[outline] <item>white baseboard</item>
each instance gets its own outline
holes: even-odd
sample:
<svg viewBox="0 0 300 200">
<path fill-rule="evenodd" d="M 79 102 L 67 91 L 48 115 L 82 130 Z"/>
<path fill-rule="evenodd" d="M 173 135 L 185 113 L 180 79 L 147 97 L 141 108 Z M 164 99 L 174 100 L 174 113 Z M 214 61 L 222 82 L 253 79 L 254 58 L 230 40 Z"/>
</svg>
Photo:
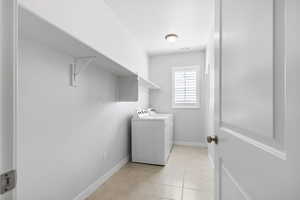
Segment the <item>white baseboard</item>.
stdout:
<svg viewBox="0 0 300 200">
<path fill-rule="evenodd" d="M 213 169 L 215 168 L 215 165 L 214 160 L 210 154 L 208 154 L 208 157 L 210 162 Z"/>
<path fill-rule="evenodd" d="M 179 141 L 174 141 L 174 144 L 177 145 L 189 146 L 200 147 L 207 147 L 207 144 L 199 142 L 193 142 Z"/>
<path fill-rule="evenodd" d="M 93 183 L 86 188 L 86 189 L 76 196 L 73 200 L 84 200 L 87 198 L 94 192 L 106 181 L 115 173 L 121 169 L 129 160 L 129 156 L 128 156 L 122 160 L 118 163 L 111 169 L 106 173 L 98 179 Z"/>
</svg>

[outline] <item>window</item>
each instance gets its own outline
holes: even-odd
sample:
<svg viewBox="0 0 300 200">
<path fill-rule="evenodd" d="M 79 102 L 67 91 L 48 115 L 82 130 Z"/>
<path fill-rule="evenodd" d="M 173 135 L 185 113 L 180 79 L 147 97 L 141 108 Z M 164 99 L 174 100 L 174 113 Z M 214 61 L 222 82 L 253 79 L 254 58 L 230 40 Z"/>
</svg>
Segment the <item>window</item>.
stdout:
<svg viewBox="0 0 300 200">
<path fill-rule="evenodd" d="M 193 66 L 189 67 L 174 67 L 172 71 L 173 83 L 172 82 L 173 88 L 173 92 L 172 98 L 173 104 L 173 108 L 199 108 L 199 66 Z"/>
</svg>

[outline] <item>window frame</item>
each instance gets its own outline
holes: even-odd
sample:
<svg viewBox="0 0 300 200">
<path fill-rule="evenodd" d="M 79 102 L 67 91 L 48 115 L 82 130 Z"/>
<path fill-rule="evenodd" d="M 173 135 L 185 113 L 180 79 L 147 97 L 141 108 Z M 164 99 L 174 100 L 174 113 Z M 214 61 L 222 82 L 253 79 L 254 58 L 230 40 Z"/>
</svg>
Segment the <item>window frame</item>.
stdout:
<svg viewBox="0 0 300 200">
<path fill-rule="evenodd" d="M 172 108 L 175 109 L 199 109 L 200 107 L 200 66 L 198 65 L 194 65 L 192 66 L 188 66 L 172 67 Z M 196 71 L 196 103 L 194 104 L 187 104 L 181 103 L 183 104 L 177 103 L 175 103 L 175 72 L 180 71 L 187 71 L 190 70 Z"/>
</svg>

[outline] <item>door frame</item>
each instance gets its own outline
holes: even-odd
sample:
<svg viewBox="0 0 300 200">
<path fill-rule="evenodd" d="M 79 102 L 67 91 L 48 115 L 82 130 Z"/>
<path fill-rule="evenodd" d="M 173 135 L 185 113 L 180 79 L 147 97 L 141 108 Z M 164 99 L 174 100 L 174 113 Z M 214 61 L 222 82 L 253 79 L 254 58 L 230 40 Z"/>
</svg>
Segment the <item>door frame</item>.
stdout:
<svg viewBox="0 0 300 200">
<path fill-rule="evenodd" d="M 13 1 L 13 145 L 12 143 L 13 149 L 13 153 L 12 157 L 13 157 L 12 161 L 13 161 L 12 165 L 14 170 L 16 170 L 18 175 L 18 169 L 19 169 L 17 161 L 18 155 L 17 140 L 18 136 L 19 124 L 19 108 L 20 110 L 19 103 L 19 51 L 19 10 L 18 6 L 19 4 L 19 0 L 10 0 Z M 18 181 L 17 179 L 15 188 L 12 192 L 12 200 L 18 200 L 17 195 Z"/>
</svg>

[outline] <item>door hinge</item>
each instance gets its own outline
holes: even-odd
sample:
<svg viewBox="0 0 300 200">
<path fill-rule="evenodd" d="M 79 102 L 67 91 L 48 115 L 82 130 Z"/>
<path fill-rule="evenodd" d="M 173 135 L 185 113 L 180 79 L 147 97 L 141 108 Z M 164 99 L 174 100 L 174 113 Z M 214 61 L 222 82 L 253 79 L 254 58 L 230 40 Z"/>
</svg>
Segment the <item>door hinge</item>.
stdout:
<svg viewBox="0 0 300 200">
<path fill-rule="evenodd" d="M 15 188 L 16 184 L 16 171 L 14 170 L 10 170 L 12 171 L 9 171 L 0 175 L 0 194 L 3 194 L 9 191 L 10 191 Z"/>
</svg>

